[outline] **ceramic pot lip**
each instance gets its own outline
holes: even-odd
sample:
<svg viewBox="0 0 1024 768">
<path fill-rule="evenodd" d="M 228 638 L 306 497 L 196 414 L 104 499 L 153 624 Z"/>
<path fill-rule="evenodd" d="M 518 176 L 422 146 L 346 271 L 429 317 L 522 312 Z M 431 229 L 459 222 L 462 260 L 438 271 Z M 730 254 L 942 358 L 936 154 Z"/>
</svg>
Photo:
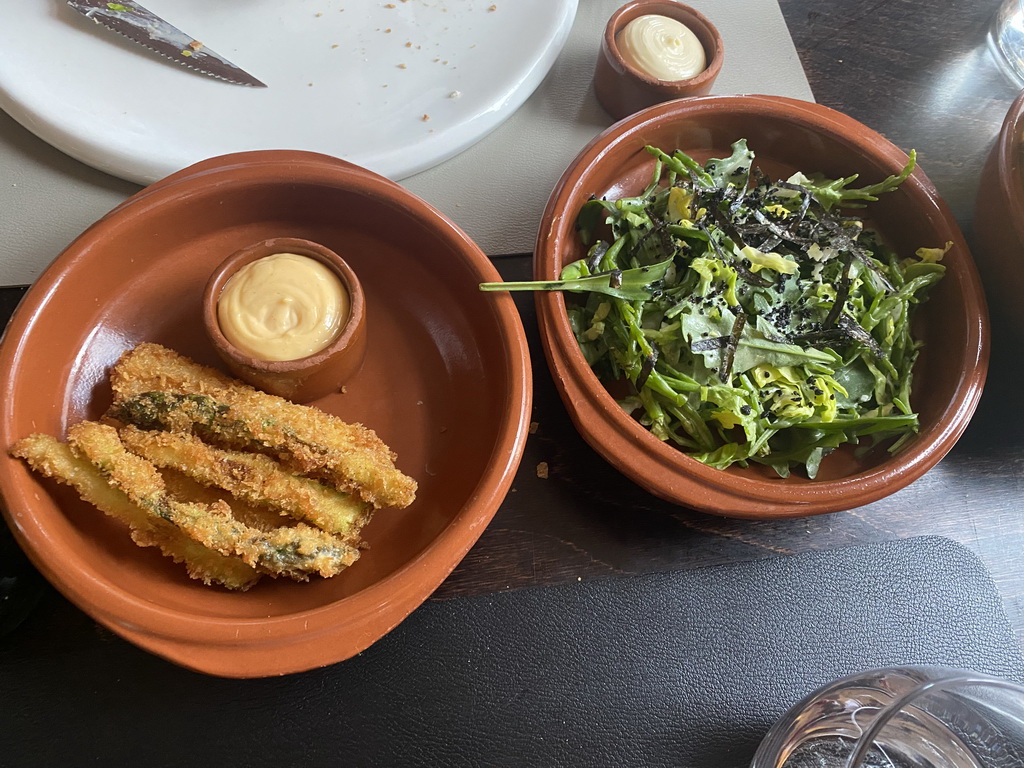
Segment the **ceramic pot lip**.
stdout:
<svg viewBox="0 0 1024 768">
<path fill-rule="evenodd" d="M 237 365 L 265 374 L 283 374 L 296 375 L 322 367 L 335 357 L 351 349 L 366 332 L 366 304 L 364 292 L 358 277 L 346 261 L 330 248 L 310 240 L 292 237 L 280 237 L 263 240 L 241 248 L 230 255 L 214 269 L 203 293 L 203 319 L 205 328 L 217 352 Z M 217 305 L 221 294 L 228 281 L 243 267 L 262 258 L 279 253 L 293 253 L 315 259 L 329 268 L 340 280 L 348 293 L 350 301 L 349 312 L 341 331 L 325 348 L 311 355 L 293 360 L 269 361 L 252 356 L 231 343 L 222 332 L 217 316 Z"/>
<path fill-rule="evenodd" d="M 564 296 L 540 291 L 535 298 L 545 353 L 573 421 L 588 442 L 635 481 L 656 495 L 697 510 L 741 518 L 762 519 L 804 516 L 852 508 L 878 500 L 918 479 L 948 452 L 968 424 L 980 398 L 986 376 L 989 350 L 986 304 L 970 253 L 954 217 L 920 168 L 905 182 L 907 193 L 914 196 L 924 215 L 939 223 L 963 260 L 958 275 L 946 279 L 960 279 L 965 311 L 965 369 L 960 372 L 952 399 L 932 423 L 923 425 L 917 440 L 899 454 L 849 476 L 798 483 L 761 479 L 712 468 L 659 440 L 621 408 L 589 367 L 572 333 Z M 567 208 L 596 190 L 583 188 L 592 168 L 606 161 L 618 144 L 637 138 L 640 147 L 650 141 L 649 133 L 668 120 L 700 121 L 701 116 L 723 113 L 748 115 L 755 120 L 775 119 L 816 132 L 826 133 L 883 167 L 899 170 L 907 156 L 876 132 L 848 116 L 824 106 L 783 97 L 755 95 L 703 96 L 655 105 L 613 125 L 587 145 L 565 171 L 553 191 L 543 215 L 535 250 L 535 280 L 549 279 L 562 268 L 562 238 L 572 236 L 575 213 Z"/>
<path fill-rule="evenodd" d="M 604 50 L 617 69 L 635 78 L 648 86 L 661 88 L 684 95 L 688 92 L 696 92 L 703 86 L 708 85 L 716 79 L 724 61 L 724 43 L 718 30 L 708 17 L 690 6 L 671 0 L 633 0 L 614 12 L 606 24 L 602 43 Z M 660 14 L 682 22 L 692 30 L 704 47 L 708 62 L 704 70 L 692 77 L 679 80 L 663 80 L 653 77 L 629 63 L 623 56 L 617 44 L 617 34 L 633 19 L 650 14 Z"/>
<path fill-rule="evenodd" d="M 993 149 L 996 156 L 998 185 L 1008 207 L 1011 226 L 1024 243 L 1024 169 L 1021 154 L 1024 148 L 1024 90 L 1013 101 L 1002 124 Z"/>
<path fill-rule="evenodd" d="M 1024 285 L 1024 275 L 1020 270 L 1022 249 L 1024 245 L 1024 90 L 1009 106 L 986 156 L 974 201 L 975 233 L 980 258 L 979 265 L 985 278 L 990 300 L 1015 337 L 1024 338 L 1024 318 L 1019 311 L 1019 298 Z"/>
</svg>

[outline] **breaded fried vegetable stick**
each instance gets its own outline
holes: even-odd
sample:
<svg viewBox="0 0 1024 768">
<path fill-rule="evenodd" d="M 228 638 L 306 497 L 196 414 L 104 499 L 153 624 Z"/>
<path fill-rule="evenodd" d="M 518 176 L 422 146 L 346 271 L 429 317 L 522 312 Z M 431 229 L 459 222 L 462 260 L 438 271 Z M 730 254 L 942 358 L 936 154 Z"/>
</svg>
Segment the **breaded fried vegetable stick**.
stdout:
<svg viewBox="0 0 1024 768">
<path fill-rule="evenodd" d="M 115 403 L 107 414 L 114 419 L 148 430 L 161 430 L 196 434 L 206 441 L 226 449 L 259 451 L 269 454 L 292 472 L 321 480 L 336 489 L 356 496 L 374 506 L 408 506 L 415 498 L 415 483 L 395 469 L 389 457 L 378 452 L 337 449 L 329 431 L 315 424 L 316 416 L 327 416 L 321 412 L 282 414 L 271 409 L 253 410 L 243 406 L 233 407 L 206 395 L 180 394 L 153 390 Z M 224 389 L 220 394 L 231 399 L 233 393 Z M 307 417 L 308 421 L 299 423 L 295 417 Z M 282 401 L 293 408 L 305 408 Z M 267 396 L 254 391 L 257 396 Z"/>
<path fill-rule="evenodd" d="M 373 431 L 359 424 L 349 424 L 316 409 L 263 393 L 156 344 L 144 343 L 124 355 L 110 372 L 115 401 L 110 416 L 147 429 L 190 431 L 195 427 L 204 439 L 223 447 L 254 448 L 270 454 L 296 473 L 317 477 L 343 491 L 353 493 L 376 506 L 406 507 L 415 499 L 416 482 L 395 468 L 394 455 Z"/>
<path fill-rule="evenodd" d="M 194 540 L 225 555 L 237 555 L 250 565 L 268 573 L 306 581 L 311 571 L 326 577 L 335 575 L 359 558 L 359 551 L 336 537 L 305 525 L 290 528 L 284 527 L 266 532 L 244 525 L 231 516 L 229 506 L 223 502 L 207 505 L 174 500 L 166 491 L 162 477 L 152 463 L 127 451 L 114 428 L 108 425 L 86 421 L 73 425 L 69 431 L 69 441 L 73 449 L 79 452 L 99 469 L 112 485 L 121 490 L 135 503 L 173 524 Z"/>
<path fill-rule="evenodd" d="M 217 583 L 231 589 L 246 590 L 258 581 L 260 573 L 237 557 L 220 554 L 187 537 L 168 521 L 154 515 L 133 502 L 121 491 L 111 486 L 95 466 L 74 454 L 69 446 L 48 435 L 35 434 L 18 441 L 11 449 L 11 454 L 26 461 L 34 471 L 75 489 L 82 499 L 129 527 L 132 540 L 141 547 L 157 547 L 164 555 L 184 564 L 190 577 L 208 584 Z"/>
<path fill-rule="evenodd" d="M 272 459 L 264 455 L 218 449 L 187 433 L 147 431 L 129 425 L 120 431 L 121 440 L 130 451 L 147 459 L 158 467 L 173 469 L 186 474 L 204 485 L 220 488 L 247 502 L 279 509 L 293 517 L 340 536 L 358 547 L 360 530 L 367 523 L 372 512 L 372 506 L 346 493 L 328 487 L 314 480 L 290 474 Z"/>
<path fill-rule="evenodd" d="M 242 501 L 219 489 L 203 485 L 181 472 L 161 467 L 160 473 L 164 480 L 167 492 L 176 500 L 207 504 L 212 504 L 220 500 L 227 502 L 231 509 L 232 516 L 239 521 L 251 527 L 264 531 L 268 531 L 281 527 L 285 519 L 279 510 L 250 504 Z"/>
</svg>

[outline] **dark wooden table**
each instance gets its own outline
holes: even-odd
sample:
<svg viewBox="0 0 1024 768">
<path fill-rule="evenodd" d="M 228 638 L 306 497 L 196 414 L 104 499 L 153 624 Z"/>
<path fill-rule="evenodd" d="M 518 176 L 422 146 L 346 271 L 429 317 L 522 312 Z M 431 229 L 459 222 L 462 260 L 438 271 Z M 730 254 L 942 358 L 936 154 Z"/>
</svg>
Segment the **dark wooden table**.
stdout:
<svg viewBox="0 0 1024 768">
<path fill-rule="evenodd" d="M 1024 367 L 1017 352 L 1021 342 L 1004 332 L 998 308 L 992 314 L 993 353 L 988 384 L 976 416 L 961 441 L 938 466 L 910 487 L 870 506 L 823 516 L 774 522 L 736 521 L 688 511 L 650 496 L 612 468 L 581 439 L 571 425 L 543 362 L 531 296 L 517 298 L 535 358 L 535 433 L 530 436 L 513 489 L 479 542 L 436 594 L 437 599 L 613 575 L 686 569 L 933 533 L 955 539 L 977 553 L 995 577 L 1017 636 L 1024 644 L 1024 410 L 1019 408 Z M 917 148 L 920 163 L 950 205 L 973 246 L 973 209 L 979 171 L 1017 88 L 998 69 L 985 44 L 985 33 L 998 0 L 779 0 L 817 101 L 858 118 L 904 149 Z M 498 257 L 496 263 L 505 278 L 528 276 L 530 255 Z M 37 611 L 72 611 L 53 595 Z M 537 476 L 540 462 L 548 464 L 548 477 Z M 76 621 L 79 631 L 88 631 L 86 622 Z"/>
<path fill-rule="evenodd" d="M 928 534 L 941 535 L 959 541 L 978 554 L 995 577 L 1017 636 L 1024 644 L 1024 410 L 1019 409 L 1023 368 L 1019 341 L 1004 331 L 1000 308 L 992 308 L 992 358 L 986 391 L 970 427 L 951 453 L 920 481 L 882 501 L 854 510 L 809 518 L 768 522 L 737 521 L 700 514 L 665 503 L 635 486 L 600 458 L 574 431 L 543 363 L 534 367 L 536 433 L 530 438 L 512 491 L 483 537 L 437 593 L 438 598 L 609 575 L 683 569 Z M 781 5 L 817 101 L 852 115 L 906 150 L 917 148 L 920 163 L 952 208 L 972 248 L 974 199 L 981 167 L 1017 88 L 998 68 L 985 43 L 986 29 L 998 3 L 994 0 L 844 0 L 840 2 L 781 0 Z M 527 278 L 530 270 L 529 256 L 497 258 L 498 268 L 506 278 Z M 542 360 L 532 301 L 528 296 L 518 301 L 537 360 Z M 548 478 L 538 478 L 537 464 L 548 463 Z M 983 256 L 975 249 L 975 258 L 983 268 Z"/>
</svg>

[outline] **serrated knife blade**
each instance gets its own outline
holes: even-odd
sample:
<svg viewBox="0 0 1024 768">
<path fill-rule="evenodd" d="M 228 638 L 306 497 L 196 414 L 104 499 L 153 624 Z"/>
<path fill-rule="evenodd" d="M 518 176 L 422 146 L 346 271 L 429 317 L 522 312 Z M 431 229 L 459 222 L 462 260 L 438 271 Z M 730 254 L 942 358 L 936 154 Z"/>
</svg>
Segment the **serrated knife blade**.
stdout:
<svg viewBox="0 0 1024 768">
<path fill-rule="evenodd" d="M 105 0 L 67 0 L 68 5 L 91 20 L 113 31 L 118 33 L 174 62 L 200 73 L 232 83 L 256 87 L 267 87 L 265 84 L 194 38 L 132 0 L 109 2 Z"/>
</svg>

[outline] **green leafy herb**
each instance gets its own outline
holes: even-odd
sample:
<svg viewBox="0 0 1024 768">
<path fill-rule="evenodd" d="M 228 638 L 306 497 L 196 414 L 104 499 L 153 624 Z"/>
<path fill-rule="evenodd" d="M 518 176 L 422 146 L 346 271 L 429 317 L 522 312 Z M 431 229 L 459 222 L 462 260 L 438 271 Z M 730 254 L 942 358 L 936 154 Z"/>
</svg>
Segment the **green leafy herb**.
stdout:
<svg viewBox="0 0 1024 768">
<path fill-rule="evenodd" d="M 824 457 L 844 443 L 872 446 L 886 440 L 894 451 L 918 428 L 910 403 L 912 371 L 920 346 L 910 333 L 912 312 L 945 270 L 940 260 L 951 244 L 931 244 L 902 259 L 859 219 L 838 214 L 838 210 L 861 206 L 898 187 L 915 168 L 913 151 L 903 170 L 879 183 L 855 188 L 856 175 L 834 180 L 798 172 L 786 180 L 768 181 L 754 166 L 754 153 L 739 139 L 728 157 L 699 163 L 684 153 L 646 148 L 657 159 L 651 183 L 637 197 L 589 200 L 579 211 L 578 228 L 588 256 L 565 267 L 558 281 L 483 284 L 484 290 L 559 290 L 583 294 L 569 309 L 570 323 L 584 356 L 603 381 L 630 381 L 634 393 L 620 402 L 654 433 L 715 468 L 754 462 L 770 465 L 783 477 L 799 466 L 814 478 Z"/>
<path fill-rule="evenodd" d="M 599 293 L 626 300 L 644 300 L 652 298 L 657 290 L 656 286 L 663 280 L 666 272 L 672 265 L 672 259 L 667 259 L 664 263 L 627 269 L 614 269 L 603 272 L 591 273 L 586 263 L 582 260 L 566 266 L 563 270 L 560 279 L 556 281 L 542 281 L 482 283 L 480 289 L 486 291 L 501 290 L 505 291 L 528 290 L 583 292 Z"/>
</svg>

